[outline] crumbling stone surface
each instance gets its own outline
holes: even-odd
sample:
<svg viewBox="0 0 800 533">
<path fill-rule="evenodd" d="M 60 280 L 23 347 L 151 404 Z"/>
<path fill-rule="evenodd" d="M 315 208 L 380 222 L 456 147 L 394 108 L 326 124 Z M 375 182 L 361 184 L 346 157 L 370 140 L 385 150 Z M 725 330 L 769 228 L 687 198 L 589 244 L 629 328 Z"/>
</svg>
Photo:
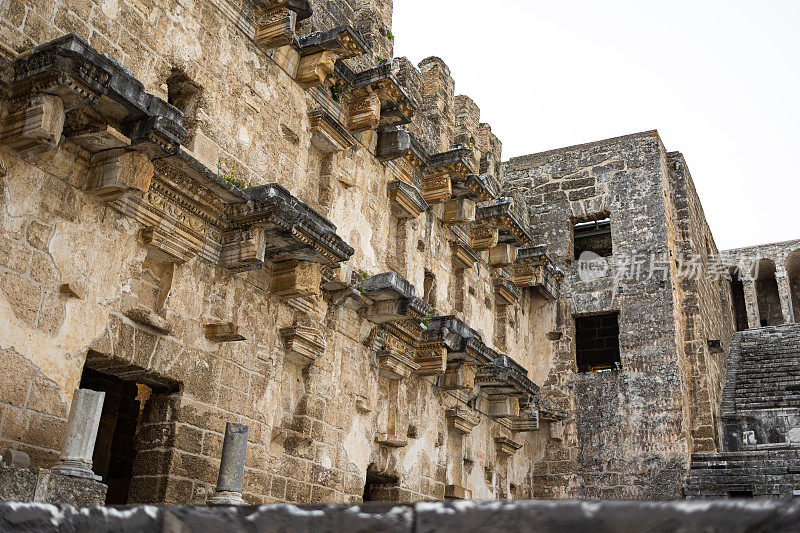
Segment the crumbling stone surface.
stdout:
<svg viewBox="0 0 800 533">
<path fill-rule="evenodd" d="M 9 532 L 24 531 L 33 533 L 69 530 L 160 532 L 164 530 L 194 532 L 214 530 L 271 532 L 288 531 L 306 532 L 319 531 L 421 532 L 538 531 L 547 532 L 578 531 L 650 533 L 680 530 L 690 532 L 755 532 L 792 531 L 800 526 L 800 507 L 796 504 L 783 504 L 779 502 L 669 502 L 661 503 L 629 502 L 505 502 L 425 502 L 406 506 L 370 503 L 351 505 L 280 505 L 224 508 L 172 507 L 92 508 L 78 509 L 70 507 L 35 504 L 0 504 L 0 527 Z"/>
<path fill-rule="evenodd" d="M 64 475 L 45 469 L 39 469 L 19 468 L 0 465 L 0 500 L 11 501 L 30 501 L 73 505 L 80 507 L 104 504 L 107 486 L 95 480 Z"/>
</svg>

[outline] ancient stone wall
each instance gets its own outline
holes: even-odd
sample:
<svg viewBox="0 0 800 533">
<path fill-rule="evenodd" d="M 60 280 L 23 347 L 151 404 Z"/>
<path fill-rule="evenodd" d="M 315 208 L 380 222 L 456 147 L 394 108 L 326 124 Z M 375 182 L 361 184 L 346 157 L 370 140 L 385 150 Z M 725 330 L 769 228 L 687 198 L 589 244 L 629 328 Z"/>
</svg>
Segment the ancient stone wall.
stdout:
<svg viewBox="0 0 800 533">
<path fill-rule="evenodd" d="M 0 444 L 29 452 L 36 466 L 52 466 L 61 452 L 68 405 L 75 388 L 100 384 L 81 377 L 95 372 L 136 385 L 137 423 L 117 424 L 102 446 L 136 440 L 128 497 L 129 502 L 204 503 L 213 492 L 226 421 L 249 425 L 243 496 L 248 502 L 361 500 L 366 489 L 385 490 L 399 500 L 451 497 L 528 497 L 536 460 L 560 434 L 539 423 L 538 387 L 526 377 L 529 369 L 544 377 L 550 351 L 541 340 L 555 328 L 557 276 L 548 259 L 534 250 L 524 258 L 526 277 L 516 286 L 510 269 L 519 252 L 535 245 L 510 200 L 499 198 L 501 145 L 472 105 L 469 119 L 458 124 L 470 137 L 459 140 L 452 77 L 441 59 L 424 60 L 419 70 L 401 61 L 391 64 L 391 2 L 311 2 L 311 16 L 302 2 L 257 4 L 220 0 L 122 0 L 51 3 L 34 0 L 2 4 L 0 15 L 4 45 L 0 217 L 0 347 L 9 382 L 0 392 Z M 396 127 L 413 120 L 412 140 Z M 542 410 L 554 427 L 562 415 Z"/>
<path fill-rule="evenodd" d="M 676 288 L 679 301 L 679 326 L 684 348 L 690 411 L 689 423 L 692 441 L 692 449 L 696 452 L 719 450 L 719 411 L 731 336 L 736 327 L 730 289 L 724 277 L 713 269 L 713 262 L 719 255 L 685 160 L 679 152 L 668 153 L 669 183 L 674 224 L 673 236 L 682 266 L 676 281 Z"/>
<path fill-rule="evenodd" d="M 561 314 L 564 336 L 553 333 L 555 358 L 542 390 L 558 407 L 573 414 L 565 428 L 565 448 L 550 444 L 537 477 L 534 494 L 541 497 L 680 497 L 682 481 L 692 443 L 689 434 L 692 412 L 702 412 L 703 435 L 710 438 L 707 445 L 713 447 L 715 398 L 699 402 L 697 389 L 719 391 L 720 361 L 707 362 L 686 356 L 685 347 L 697 345 L 701 356 L 706 356 L 704 334 L 724 338 L 727 324 L 723 322 L 719 294 L 705 287 L 679 286 L 676 263 L 671 259 L 694 248 L 689 244 L 710 234 L 688 174 L 675 175 L 667 168 L 671 161 L 655 131 L 513 159 L 505 165 L 507 192 L 526 198 L 534 241 L 547 243 L 554 262 L 568 265 L 562 288 Z M 577 372 L 574 318 L 611 312 L 619 313 L 620 369 L 603 372 Z M 610 218 L 613 257 L 609 258 L 607 275 L 581 279 L 573 248 L 573 224 Z M 698 333 L 691 328 L 694 320 L 707 320 Z M 701 378 L 711 380 L 711 385 L 693 383 Z M 699 313 L 708 313 L 708 319 L 699 319 Z"/>
</svg>

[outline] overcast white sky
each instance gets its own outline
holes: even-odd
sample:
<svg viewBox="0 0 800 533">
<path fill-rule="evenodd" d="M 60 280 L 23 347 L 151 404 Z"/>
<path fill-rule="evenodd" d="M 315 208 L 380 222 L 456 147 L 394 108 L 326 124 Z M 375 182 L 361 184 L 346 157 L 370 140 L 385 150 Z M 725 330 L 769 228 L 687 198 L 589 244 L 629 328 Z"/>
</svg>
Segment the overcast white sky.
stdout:
<svg viewBox="0 0 800 533">
<path fill-rule="evenodd" d="M 799 238 L 800 180 L 800 0 L 673 0 L 665 1 L 643 0 L 394 0 L 395 56 L 407 56 L 415 63 L 433 54 L 447 62 L 456 81 L 456 93 L 470 95 L 482 109 L 482 121 L 489 122 L 504 145 L 505 158 L 657 128 L 668 150 L 684 153 L 719 247 L 725 249 Z"/>
</svg>

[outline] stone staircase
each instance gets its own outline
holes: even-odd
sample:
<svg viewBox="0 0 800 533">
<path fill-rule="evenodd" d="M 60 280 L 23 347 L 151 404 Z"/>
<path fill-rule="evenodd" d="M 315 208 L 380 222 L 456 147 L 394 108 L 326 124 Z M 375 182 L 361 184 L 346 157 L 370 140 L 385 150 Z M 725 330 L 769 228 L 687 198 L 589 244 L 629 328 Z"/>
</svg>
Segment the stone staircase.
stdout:
<svg viewBox="0 0 800 533">
<path fill-rule="evenodd" d="M 722 451 L 718 453 L 693 453 L 691 467 L 685 488 L 686 498 L 735 497 L 775 497 L 787 499 L 800 496 L 800 323 L 737 332 L 732 340 L 720 412 L 722 423 Z"/>
<path fill-rule="evenodd" d="M 723 396 L 721 413 L 723 417 L 744 410 L 800 407 L 800 323 L 756 329 L 737 333 L 732 344 L 729 360 L 729 372 L 727 376 Z"/>
</svg>

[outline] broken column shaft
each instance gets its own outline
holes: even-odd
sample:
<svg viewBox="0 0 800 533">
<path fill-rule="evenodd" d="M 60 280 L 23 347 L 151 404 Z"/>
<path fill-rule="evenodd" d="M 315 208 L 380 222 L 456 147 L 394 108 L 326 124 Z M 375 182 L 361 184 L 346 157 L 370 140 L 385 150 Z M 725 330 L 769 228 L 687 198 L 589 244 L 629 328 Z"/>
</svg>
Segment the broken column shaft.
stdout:
<svg viewBox="0 0 800 533">
<path fill-rule="evenodd" d="M 65 437 L 64 451 L 60 461 L 52 470 L 65 475 L 101 480 L 100 476 L 95 475 L 92 469 L 92 459 L 101 416 L 105 393 L 86 389 L 77 389 L 72 400 Z"/>
<path fill-rule="evenodd" d="M 245 503 L 241 496 L 244 464 L 249 426 L 230 422 L 226 426 L 222 455 L 215 495 L 211 499 L 209 503 L 219 505 L 236 505 Z"/>
</svg>

